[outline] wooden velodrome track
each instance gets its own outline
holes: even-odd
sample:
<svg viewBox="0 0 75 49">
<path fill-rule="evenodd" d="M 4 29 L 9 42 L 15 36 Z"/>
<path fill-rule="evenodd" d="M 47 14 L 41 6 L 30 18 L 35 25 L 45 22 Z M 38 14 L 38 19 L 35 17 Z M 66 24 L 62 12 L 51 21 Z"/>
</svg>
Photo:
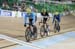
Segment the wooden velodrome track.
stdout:
<svg viewBox="0 0 75 49">
<path fill-rule="evenodd" d="M 22 18 L 18 18 L 4 17 L 0 17 L 0 34 L 6 35 L 17 39 L 25 41 L 24 33 L 25 27 L 23 25 L 23 19 Z M 75 16 L 71 15 L 66 15 L 68 16 L 63 16 L 61 20 L 61 24 L 59 25 L 61 25 L 61 29 L 60 33 L 54 33 L 53 30 L 53 25 L 51 19 L 52 21 L 52 17 L 48 23 L 50 24 L 51 31 L 50 35 L 53 36 L 51 35 L 55 36 L 53 35 L 58 34 L 70 31 L 75 31 Z M 0 48 L 5 49 L 10 49 L 18 45 L 18 44 L 13 43 L 3 39 L 0 39 Z M 36 23 L 36 24 L 39 29 L 38 23 Z M 37 39 L 36 41 L 38 41 Z"/>
</svg>

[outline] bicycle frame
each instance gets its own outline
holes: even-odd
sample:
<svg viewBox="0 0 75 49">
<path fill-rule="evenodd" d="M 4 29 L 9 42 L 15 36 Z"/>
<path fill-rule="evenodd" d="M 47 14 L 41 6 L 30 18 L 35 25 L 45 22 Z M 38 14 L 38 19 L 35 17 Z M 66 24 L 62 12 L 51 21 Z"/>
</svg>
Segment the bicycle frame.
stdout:
<svg viewBox="0 0 75 49">
<path fill-rule="evenodd" d="M 56 19 L 54 22 L 54 30 L 55 34 L 58 30 L 59 33 L 60 29 L 60 26 L 58 21 Z"/>
</svg>

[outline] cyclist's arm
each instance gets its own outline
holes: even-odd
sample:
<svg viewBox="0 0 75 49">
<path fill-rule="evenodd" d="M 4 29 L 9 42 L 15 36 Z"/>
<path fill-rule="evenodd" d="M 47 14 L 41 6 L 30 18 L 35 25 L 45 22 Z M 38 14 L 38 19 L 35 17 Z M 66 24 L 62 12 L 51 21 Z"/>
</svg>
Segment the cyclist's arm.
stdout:
<svg viewBox="0 0 75 49">
<path fill-rule="evenodd" d="M 49 13 L 47 12 L 46 13 L 46 14 L 49 18 Z"/>
<path fill-rule="evenodd" d="M 62 15 L 61 13 L 59 19 L 60 17 L 60 22 L 62 17 L 63 17 L 63 13 Z"/>
<path fill-rule="evenodd" d="M 61 20 L 61 15 L 59 13 L 59 23 Z"/>
<path fill-rule="evenodd" d="M 23 16 L 24 20 L 24 27 L 26 27 L 26 23 L 27 19 L 26 13 L 24 17 Z"/>
<path fill-rule="evenodd" d="M 34 13 L 35 23 L 37 20 L 37 13 L 34 12 L 33 15 Z"/>
<path fill-rule="evenodd" d="M 49 13 L 47 13 L 48 19 L 50 19 Z"/>
<path fill-rule="evenodd" d="M 41 12 L 39 16 L 41 16 L 41 21 L 39 21 L 39 26 L 41 22 L 42 24 L 43 18 L 43 13 Z"/>
<path fill-rule="evenodd" d="M 53 17 L 53 19 L 52 23 L 54 23 L 55 18 L 55 14 Z"/>
<path fill-rule="evenodd" d="M 35 21 L 37 21 L 37 14 L 35 14 Z"/>
<path fill-rule="evenodd" d="M 61 15 L 59 13 L 58 18 L 59 16 L 59 23 L 61 21 L 61 17 L 60 19 Z"/>
<path fill-rule="evenodd" d="M 31 14 L 33 21 L 32 21 L 34 25 L 35 21 L 35 14 L 33 13 Z"/>
<path fill-rule="evenodd" d="M 26 24 L 27 16 L 25 13 L 24 20 L 24 24 Z"/>
<path fill-rule="evenodd" d="M 48 16 L 48 21 L 50 18 L 49 13 L 47 11 L 46 14 L 47 18 Z"/>
</svg>

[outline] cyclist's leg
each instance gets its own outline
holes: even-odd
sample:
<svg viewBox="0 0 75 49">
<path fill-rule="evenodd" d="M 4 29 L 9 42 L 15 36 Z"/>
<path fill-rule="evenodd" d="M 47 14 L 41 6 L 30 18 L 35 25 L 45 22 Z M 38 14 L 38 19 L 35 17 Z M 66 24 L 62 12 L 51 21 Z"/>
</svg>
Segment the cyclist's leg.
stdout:
<svg viewBox="0 0 75 49">
<path fill-rule="evenodd" d="M 57 28 L 57 20 L 55 18 L 54 23 L 54 31 L 56 34 Z"/>
<path fill-rule="evenodd" d="M 31 25 L 32 27 L 33 22 L 32 24 L 33 19 L 29 19 L 29 25 Z"/>
<path fill-rule="evenodd" d="M 60 25 L 58 21 L 58 33 L 60 30 Z"/>
<path fill-rule="evenodd" d="M 46 24 L 47 20 L 47 18 L 44 18 L 44 24 Z"/>
<path fill-rule="evenodd" d="M 59 22 L 56 18 L 55 23 L 55 28 L 59 33 L 60 29 Z"/>
<path fill-rule="evenodd" d="M 43 23 L 44 25 L 46 21 L 44 17 L 43 19 Z"/>
<path fill-rule="evenodd" d="M 48 36 L 48 31 L 49 33 L 48 29 L 49 29 L 47 24 L 45 24 L 44 28 L 45 26 L 45 35 Z"/>
<path fill-rule="evenodd" d="M 31 36 L 35 35 L 34 34 L 34 28 L 33 23 L 33 19 L 30 19 L 29 21 L 31 29 Z"/>
</svg>

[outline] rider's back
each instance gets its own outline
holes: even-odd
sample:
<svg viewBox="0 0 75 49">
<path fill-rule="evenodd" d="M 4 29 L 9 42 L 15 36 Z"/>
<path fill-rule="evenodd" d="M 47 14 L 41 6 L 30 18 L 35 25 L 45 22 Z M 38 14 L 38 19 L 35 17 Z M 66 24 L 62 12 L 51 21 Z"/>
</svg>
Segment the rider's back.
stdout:
<svg viewBox="0 0 75 49">
<path fill-rule="evenodd" d="M 42 11 L 41 14 L 43 16 L 48 16 L 48 12 L 43 13 Z"/>
<path fill-rule="evenodd" d="M 27 12 L 25 16 L 31 18 L 29 19 L 33 19 L 33 13 L 30 13 L 29 15 Z"/>
<path fill-rule="evenodd" d="M 54 17 L 59 23 L 60 21 L 60 14 L 56 15 L 54 15 Z"/>
</svg>

